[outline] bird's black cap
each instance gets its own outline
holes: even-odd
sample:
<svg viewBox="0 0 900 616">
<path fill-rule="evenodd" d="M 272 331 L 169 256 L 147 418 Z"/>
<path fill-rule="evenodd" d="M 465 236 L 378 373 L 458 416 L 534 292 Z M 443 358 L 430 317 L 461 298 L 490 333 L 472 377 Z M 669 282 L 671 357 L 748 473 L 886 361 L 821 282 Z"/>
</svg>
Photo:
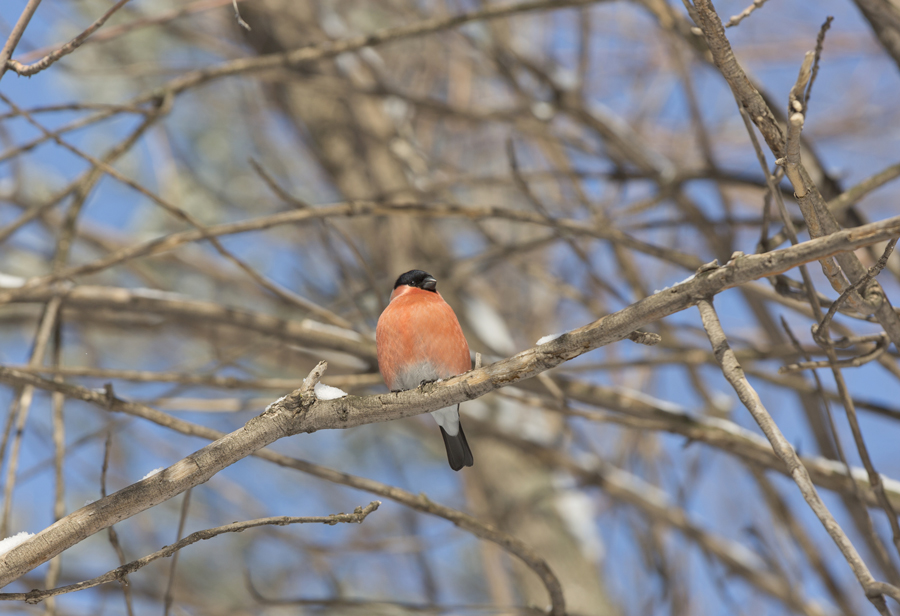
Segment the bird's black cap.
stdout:
<svg viewBox="0 0 900 616">
<path fill-rule="evenodd" d="M 405 285 L 429 291 L 436 292 L 436 279 L 428 273 L 421 270 L 411 270 L 401 275 L 397 280 L 394 286 L 394 290 L 400 286 Z"/>
</svg>

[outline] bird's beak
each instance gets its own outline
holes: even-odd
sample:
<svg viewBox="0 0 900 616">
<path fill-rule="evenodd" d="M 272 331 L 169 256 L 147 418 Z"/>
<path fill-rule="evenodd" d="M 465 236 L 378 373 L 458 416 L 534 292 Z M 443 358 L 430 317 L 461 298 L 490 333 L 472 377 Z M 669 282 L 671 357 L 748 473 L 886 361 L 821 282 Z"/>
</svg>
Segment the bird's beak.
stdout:
<svg viewBox="0 0 900 616">
<path fill-rule="evenodd" d="M 436 291 L 436 286 L 437 282 L 435 278 L 429 277 L 424 280 L 422 284 L 422 288 L 429 291 Z"/>
</svg>

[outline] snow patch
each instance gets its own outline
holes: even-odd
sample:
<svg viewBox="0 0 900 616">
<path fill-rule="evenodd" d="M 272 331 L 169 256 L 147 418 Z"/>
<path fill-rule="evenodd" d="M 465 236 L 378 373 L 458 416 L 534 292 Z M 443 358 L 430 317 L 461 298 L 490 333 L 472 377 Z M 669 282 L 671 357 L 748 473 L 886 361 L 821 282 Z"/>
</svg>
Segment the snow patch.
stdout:
<svg viewBox="0 0 900 616">
<path fill-rule="evenodd" d="M 685 408 L 675 403 L 659 399 L 640 391 L 622 387 L 618 387 L 612 389 L 622 395 L 643 403 L 660 410 L 670 413 L 680 415 L 687 415 L 689 414 Z"/>
<path fill-rule="evenodd" d="M 279 404 L 284 401 L 287 397 L 288 396 L 282 396 L 282 397 L 268 405 L 265 410 L 267 412 L 274 406 Z"/>
<path fill-rule="evenodd" d="M 653 294 L 658 293 L 689 282 L 695 278 L 696 274 L 693 274 L 685 279 L 670 286 L 668 286 L 658 290 L 655 290 Z"/>
<path fill-rule="evenodd" d="M 318 400 L 333 400 L 348 396 L 348 394 L 340 389 L 326 385 L 322 383 L 317 383 L 314 388 L 314 392 Z"/>
<path fill-rule="evenodd" d="M 188 297 L 182 294 L 173 292 L 147 288 L 135 288 L 130 291 L 133 296 L 142 298 L 166 301 L 184 301 Z"/>
<path fill-rule="evenodd" d="M 0 555 L 4 554 L 23 543 L 35 534 L 23 531 L 0 541 Z"/>
<path fill-rule="evenodd" d="M 0 273 L 0 288 L 18 288 L 24 286 L 26 282 L 25 278 L 18 277 Z"/>
<path fill-rule="evenodd" d="M 544 336 L 537 341 L 536 345 L 539 346 L 553 341 L 557 339 L 568 332 L 560 332 L 558 333 L 552 334 Z"/>
<path fill-rule="evenodd" d="M 165 467 L 160 467 L 155 469 L 154 469 L 149 472 L 140 479 L 143 480 L 153 476 L 164 470 Z"/>
<path fill-rule="evenodd" d="M 823 467 L 835 474 L 846 476 L 846 467 L 839 461 L 816 457 L 813 458 L 820 467 Z M 886 490 L 896 493 L 900 493 L 900 480 L 893 479 L 879 473 L 882 483 Z M 867 471 L 861 467 L 851 467 L 852 476 L 855 481 L 869 486 L 869 479 Z"/>
</svg>

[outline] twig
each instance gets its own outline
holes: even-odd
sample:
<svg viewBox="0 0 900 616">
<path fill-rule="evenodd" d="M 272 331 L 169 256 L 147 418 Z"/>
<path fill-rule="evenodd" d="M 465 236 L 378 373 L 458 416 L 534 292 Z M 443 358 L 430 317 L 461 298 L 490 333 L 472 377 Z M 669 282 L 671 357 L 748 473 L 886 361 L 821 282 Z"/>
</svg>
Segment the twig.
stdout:
<svg viewBox="0 0 900 616">
<path fill-rule="evenodd" d="M 247 31 L 251 31 L 251 28 L 247 22 L 241 17 L 238 5 L 238 0 L 232 0 L 235 18 L 238 24 Z"/>
<path fill-rule="evenodd" d="M 382 290 L 376 279 L 377 278 L 368 259 L 363 255 L 356 243 L 346 232 L 326 219 L 321 219 L 321 224 L 325 230 L 338 234 L 344 243 L 352 252 L 366 276 L 370 288 L 378 299 L 378 305 L 386 305 Z M 310 208 L 310 204 L 291 194 L 275 180 L 275 179 L 258 161 L 251 157 L 249 163 L 253 169 L 271 191 L 282 200 L 296 208 L 303 209 Z M 352 330 L 352 323 L 334 314 L 329 320 L 333 324 Z M 317 314 L 314 310 L 310 310 L 313 314 Z M 324 310 L 317 306 L 317 310 Z"/>
<path fill-rule="evenodd" d="M 100 488 L 101 498 L 107 497 L 107 484 L 106 480 L 107 476 L 112 445 L 112 427 L 107 428 L 107 434 L 104 449 L 104 456 L 101 471 Z M 134 616 L 132 593 L 131 585 L 126 574 L 120 577 L 119 581 L 122 588 L 127 614 L 130 616 Z M 115 552 L 120 565 L 125 565 L 126 559 L 124 551 L 119 540 L 117 532 L 114 525 L 108 528 L 108 534 L 109 540 Z M 53 588 L 49 584 L 47 588 Z"/>
<path fill-rule="evenodd" d="M 191 534 L 175 543 L 142 558 L 123 565 L 100 576 L 75 584 L 48 590 L 33 590 L 27 593 L 0 593 L 0 601 L 24 601 L 34 605 L 47 598 L 85 589 L 114 581 L 123 581 L 129 575 L 156 560 L 177 554 L 180 550 L 197 542 L 210 539 L 225 533 L 242 532 L 248 529 L 267 525 L 284 526 L 294 524 L 320 523 L 332 526 L 341 523 L 362 523 L 369 514 L 378 509 L 381 501 L 373 501 L 364 508 L 357 507 L 353 514 L 332 514 L 328 516 L 306 517 L 297 517 L 283 516 L 262 518 L 229 524 L 200 531 Z"/>
<path fill-rule="evenodd" d="M 185 385 L 198 385 L 226 389 L 258 389 L 293 390 L 302 385 L 302 378 L 264 378 L 256 379 L 198 374 L 193 374 L 188 370 L 176 372 L 162 372 L 135 370 L 124 370 L 69 366 L 57 367 L 31 367 L 19 365 L 7 367 L 35 374 L 42 374 L 62 376 L 89 377 L 103 379 L 115 379 L 140 382 L 170 382 Z M 380 384 L 384 381 L 377 372 L 369 373 L 330 376 L 329 382 L 333 387 L 366 387 Z"/>
<path fill-rule="evenodd" d="M 489 219 L 502 219 L 560 229 L 580 235 L 608 240 L 694 271 L 701 263 L 699 259 L 686 253 L 649 244 L 631 237 L 615 228 L 587 225 L 580 219 L 555 219 L 551 221 L 537 213 L 491 206 L 465 206 L 447 203 L 426 203 L 412 202 L 386 203 L 370 201 L 354 201 L 352 202 L 321 206 L 311 209 L 288 211 L 238 222 L 204 227 L 203 231 L 197 230 L 177 232 L 123 248 L 92 262 L 68 268 L 56 275 L 32 279 L 20 290 L 0 292 L 0 304 L 25 291 L 50 284 L 56 280 L 91 274 L 138 257 L 156 255 L 185 244 L 222 236 L 327 218 L 385 215 L 436 217 L 455 217 L 474 220 Z"/>
<path fill-rule="evenodd" d="M 76 202 L 85 200 L 101 177 L 100 171 L 95 167 L 91 167 L 67 186 L 48 199 L 43 203 L 30 208 L 11 223 L 0 230 L 0 242 L 2 242 L 26 224 L 41 216 L 68 196 L 73 196 Z M 124 139 L 104 154 L 102 159 L 105 163 L 110 164 L 130 150 L 143 133 L 159 118 L 159 109 L 155 107 L 155 112 L 146 114 L 148 118 Z M 58 134 L 63 131 L 57 131 L 53 134 Z M 4 156 L 0 156 L 1 163 Z"/>
<path fill-rule="evenodd" d="M 815 59 L 809 84 L 804 94 L 803 107 L 807 108 L 813 86 L 815 82 L 818 72 L 826 34 L 829 29 L 834 18 L 832 16 L 828 16 L 822 25 L 818 34 L 815 52 Z"/>
<path fill-rule="evenodd" d="M 553 341 L 475 371 L 410 391 L 363 397 L 348 396 L 335 400 L 317 400 L 301 413 L 295 396 L 288 396 L 270 406 L 264 414 L 251 420 L 242 428 L 209 445 L 158 474 L 75 512 L 8 553 L 0 575 L 0 586 L 5 584 L 78 542 L 117 521 L 140 512 L 207 480 L 222 469 L 284 436 L 323 429 L 346 428 L 364 424 L 408 417 L 459 403 L 534 376 L 591 350 L 622 339 L 640 327 L 693 305 L 700 300 L 748 281 L 844 250 L 881 241 L 883 233 L 893 238 L 900 223 L 898 218 L 839 232 L 783 250 L 761 255 L 747 255 L 731 260 L 725 265 L 699 274 L 688 281 L 644 299 L 588 325 L 571 331 Z M 105 408 L 122 407 L 128 404 L 99 393 L 87 393 L 71 386 L 0 368 L 0 381 L 18 384 L 25 382 L 46 384 L 51 389 L 64 391 L 99 404 Z M 145 490 L 145 482 L 153 483 L 152 490 Z"/>
<path fill-rule="evenodd" d="M 845 499 L 845 503 L 850 511 L 853 518 L 884 571 L 896 579 L 896 571 L 884 547 L 881 539 L 875 530 L 869 512 L 865 509 L 867 500 L 858 483 L 853 481 L 851 495 L 861 507 L 856 507 L 853 501 Z M 847 459 L 841 438 L 836 426 L 830 404 L 826 398 L 818 373 L 814 369 L 812 375 L 816 384 L 816 392 L 822 399 L 823 407 L 835 452 L 847 475 L 852 476 L 853 472 Z M 850 414 L 853 409 L 853 403 L 848 394 L 842 374 L 839 369 L 832 364 L 837 364 L 836 355 L 833 348 L 827 346 L 826 350 L 838 390 L 838 397 Z M 784 318 L 782 317 L 782 325 L 794 345 L 807 361 L 811 360 L 808 354 L 803 353 L 799 343 Z M 880 475 L 870 484 L 877 503 L 883 507 L 887 495 L 879 495 L 874 486 L 880 482 Z M 809 465 L 804 462 L 809 470 Z"/>
<path fill-rule="evenodd" d="M 806 108 L 805 101 L 805 93 L 809 91 L 807 86 L 811 78 L 812 65 L 815 59 L 815 52 L 807 52 L 795 82 L 789 93 L 788 112 L 789 117 L 785 156 L 775 162 L 782 166 L 794 189 L 796 197 L 812 234 L 817 235 L 816 230 L 822 226 L 815 205 L 817 192 L 814 188 L 810 191 L 801 171 L 800 138 L 805 119 Z M 822 269 L 834 289 L 839 290 L 845 289 L 847 284 L 841 271 L 831 259 L 821 261 Z M 873 311 L 867 307 L 865 301 L 855 292 L 851 291 L 848 296 L 854 309 L 865 316 Z M 810 300 L 817 315 L 819 311 L 814 294 L 810 293 Z M 814 206 L 804 206 L 809 200 Z M 786 229 L 790 230 L 786 222 Z"/>
<path fill-rule="evenodd" d="M 784 135 L 767 104 L 738 63 L 724 32 L 721 22 L 710 0 L 695 0 L 696 15 L 700 26 L 714 60 L 728 83 L 739 105 L 746 108 L 752 121 L 757 125 L 777 159 L 785 156 L 785 142 Z M 817 237 L 833 233 L 841 228 L 806 169 L 800 164 L 797 169 L 802 186 L 794 185 L 794 190 L 811 235 Z M 876 291 L 881 301 L 872 307 L 871 311 L 895 344 L 900 346 L 900 318 L 882 292 L 876 281 L 871 290 L 874 296 Z M 837 259 L 851 283 L 863 276 L 865 270 L 854 253 L 838 255 Z M 789 113 L 798 115 L 792 108 Z M 843 285 L 836 290 L 843 292 Z"/>
<path fill-rule="evenodd" d="M 847 616 L 855 613 L 856 607 L 829 568 L 829 563 L 817 543 L 810 535 L 806 526 L 792 512 L 788 503 L 781 495 L 775 486 L 762 471 L 755 469 L 750 470 L 773 516 L 781 522 L 788 537 L 801 549 L 812 568 L 817 572 L 823 583 L 843 614 Z"/>
<path fill-rule="evenodd" d="M 4 76 L 8 68 L 8 63 L 30 20 L 42 0 L 29 0 L 3 47 L 0 51 L 0 80 Z"/>
<path fill-rule="evenodd" d="M 309 319 L 295 320 L 282 319 L 262 312 L 247 311 L 210 302 L 193 300 L 171 293 L 161 294 L 151 289 L 127 289 L 119 287 L 104 287 L 81 285 L 70 289 L 65 296 L 67 306 L 89 311 L 101 307 L 117 311 L 135 311 L 162 315 L 172 314 L 189 321 L 232 326 L 274 337 L 281 341 L 301 344 L 315 348 L 322 347 L 345 352 L 375 364 L 375 346 L 372 341 L 353 331 L 327 327 L 317 321 Z M 56 292 L 52 287 L 27 294 L 27 300 L 31 302 L 47 302 Z M 286 389 L 296 386 L 291 384 L 280 387 Z"/>
<path fill-rule="evenodd" d="M 89 162 L 96 168 L 142 194 L 171 214 L 195 228 L 222 256 L 245 272 L 256 282 L 279 297 L 295 305 L 339 326 L 346 326 L 348 322 L 340 317 L 293 293 L 272 282 L 224 247 L 216 237 L 207 233 L 207 228 L 194 217 L 182 209 L 170 203 L 144 187 L 123 175 L 109 164 L 86 153 L 64 141 L 58 136 L 53 134 L 39 123 L 27 112 L 19 108 L 0 92 L 0 99 L 21 115 L 30 123 L 61 146 Z M 144 121 L 146 125 L 157 118 L 154 116 Z M 62 279 L 64 274 L 55 271 L 55 277 Z"/>
<path fill-rule="evenodd" d="M 876 276 L 885 266 L 897 242 L 897 238 L 893 238 L 888 244 L 879 260 L 853 285 L 842 294 L 828 312 L 820 325 L 812 327 L 813 336 L 827 354 L 846 413 L 860 458 L 870 478 L 870 482 L 881 506 L 887 515 L 892 532 L 893 545 L 900 555 L 900 523 L 897 518 L 897 512 L 884 492 L 880 479 L 869 454 L 856 413 L 855 405 L 847 389 L 843 376 L 839 370 L 841 362 L 837 361 L 834 352 L 828 331 L 829 319 L 833 317 L 841 302 L 853 292 L 853 287 L 861 288 Z M 859 365 L 882 355 L 889 345 L 890 340 L 887 334 L 883 334 L 873 351 L 861 357 L 855 359 L 853 365 Z M 876 539 L 876 549 L 884 562 L 889 565 L 893 563 L 886 553 L 882 554 L 881 543 L 873 530 L 870 534 Z"/>
<path fill-rule="evenodd" d="M 514 184 L 517 190 L 523 194 L 527 201 L 538 214 L 542 216 L 552 225 L 553 218 L 545 205 L 535 193 L 522 175 L 515 144 L 512 138 L 507 138 L 506 143 L 506 154 Z M 571 234 L 561 232 L 559 229 L 555 229 L 556 236 L 568 245 L 570 249 L 583 264 L 591 284 L 627 304 L 626 299 L 613 287 L 598 277 L 592 266 L 590 256 L 578 244 Z"/>
<path fill-rule="evenodd" d="M 30 410 L 34 394 L 34 388 L 26 385 L 20 391 L 14 402 L 16 411 L 15 430 L 4 483 L 2 519 L 0 517 L 0 535 L 7 536 L 12 508 L 13 494 L 18 466 L 20 448 L 28 415 Z M 56 321 L 59 315 L 62 303 L 62 297 L 57 292 L 46 304 L 36 333 L 28 366 L 35 367 L 42 364 L 45 353 L 55 327 Z"/>
<path fill-rule="evenodd" d="M 129 22 L 109 27 L 89 38 L 85 44 L 90 45 L 111 40 L 139 29 L 168 23 L 180 17 L 217 8 L 229 4 L 232 0 L 197 0 L 179 6 L 173 10 L 149 16 L 139 18 Z M 24 53 L 21 57 L 23 62 L 38 58 L 51 52 L 54 47 L 43 47 Z"/>
<path fill-rule="evenodd" d="M 842 303 L 854 292 L 860 289 L 881 272 L 885 266 L 899 238 L 892 238 L 888 243 L 882 255 L 876 263 L 867 271 L 866 275 L 861 278 L 855 283 L 846 288 L 831 306 L 819 324 L 812 327 L 812 333 L 815 340 L 820 344 L 825 344 L 829 326 L 836 313 L 840 308 Z"/>
<path fill-rule="evenodd" d="M 767 162 L 747 112 L 743 107 L 739 107 L 739 111 L 752 144 L 766 181 L 768 197 L 775 199 L 785 231 L 789 238 L 792 245 L 796 245 L 799 241 L 797 236 L 795 227 L 785 205 L 783 196 L 778 188 L 778 182 L 784 169 L 780 166 L 775 174 L 769 172 Z M 813 282 L 805 263 L 799 269 L 803 283 L 803 287 L 814 314 L 819 315 L 821 307 Z M 767 230 L 763 229 L 761 237 L 767 242 Z"/>
<path fill-rule="evenodd" d="M 725 25 L 726 28 L 737 26 L 740 23 L 746 18 L 750 16 L 754 11 L 760 8 L 765 4 L 767 0 L 753 0 L 752 4 L 747 7 L 740 13 L 731 17 Z"/>
<path fill-rule="evenodd" d="M 807 502 L 845 558 L 868 598 L 883 616 L 890 616 L 883 595 L 887 594 L 900 602 L 900 589 L 887 584 L 877 590 L 871 585 L 876 582 L 858 552 L 819 496 L 807 470 L 762 403 L 758 395 L 747 380 L 729 344 L 710 300 L 702 300 L 697 304 L 713 350 L 725 376 L 770 442 L 776 454 L 787 466 L 793 479 Z"/>
<path fill-rule="evenodd" d="M 635 475 L 597 458 L 575 459 L 554 448 L 544 446 L 501 432 L 488 424 L 483 423 L 478 427 L 492 437 L 521 449 L 533 458 L 572 474 L 583 484 L 598 486 L 611 498 L 631 506 L 651 520 L 661 522 L 677 530 L 707 554 L 722 562 L 729 571 L 742 577 L 750 584 L 769 595 L 775 597 L 802 614 L 823 616 L 823 610 L 814 602 L 807 600 L 786 580 L 768 567 L 758 555 L 740 543 L 706 530 L 686 511 L 668 498 L 664 491 Z"/>
<path fill-rule="evenodd" d="M 328 365 L 326 361 L 320 361 L 310 372 L 304 380 L 300 389 L 302 397 L 315 399 L 314 389 L 321 379 L 327 369 Z"/>
<path fill-rule="evenodd" d="M 21 76 L 31 76 L 47 68 L 61 58 L 71 53 L 76 49 L 107 21 L 110 17 L 130 0 L 120 0 L 115 5 L 86 29 L 70 41 L 33 64 L 27 65 L 9 58 L 5 65 Z"/>
<path fill-rule="evenodd" d="M 873 350 L 865 354 L 841 360 L 833 361 L 829 359 L 825 360 L 800 362 L 787 365 L 780 367 L 778 371 L 781 374 L 812 369 L 832 367 L 836 368 L 859 367 L 878 358 L 886 351 L 890 344 L 890 340 L 886 334 L 882 334 Z"/>
<path fill-rule="evenodd" d="M 890 166 L 861 181 L 830 200 L 827 205 L 828 209 L 834 214 L 838 214 L 849 208 L 873 191 L 900 176 L 900 163 Z M 772 246 L 778 246 L 785 240 L 785 232 L 781 231 L 772 238 Z M 805 226 L 805 221 L 798 224 Z"/>
<path fill-rule="evenodd" d="M 784 155 L 784 133 L 771 110 L 738 63 L 733 50 L 725 35 L 724 28 L 710 0 L 694 0 L 695 21 L 700 28 L 707 43 L 714 62 L 730 87 L 740 107 L 744 107 L 752 121 L 759 129 L 771 151 L 777 159 Z"/>
<path fill-rule="evenodd" d="M 65 396 L 57 391 L 51 395 L 54 455 L 54 480 L 55 484 L 54 497 L 53 518 L 55 522 L 65 516 L 65 487 L 64 460 L 66 452 L 65 435 L 65 425 L 63 413 L 65 402 Z M 59 364 L 62 351 L 62 316 L 55 321 L 53 337 L 52 365 L 55 369 Z M 58 582 L 61 570 L 62 560 L 62 554 L 50 561 L 45 580 L 45 587 L 54 587 Z M 45 612 L 45 616 L 53 616 L 56 612 L 56 606 L 54 600 L 48 600 Z M 54 379 L 61 380 L 61 376 Z"/>
<path fill-rule="evenodd" d="M 790 90 L 788 107 L 789 117 L 784 158 L 775 162 L 784 166 L 785 173 L 790 181 L 798 198 L 806 197 L 807 189 L 799 173 L 800 161 L 800 137 L 805 118 L 804 92 L 810 79 L 812 66 L 815 58 L 814 52 L 807 52 L 801 65 L 795 84 Z"/>
<path fill-rule="evenodd" d="M 173 595 L 177 564 L 179 559 L 180 551 L 177 551 L 173 554 L 169 572 L 168 580 L 164 597 L 164 607 L 163 616 L 168 616 L 174 597 Z M 184 493 L 177 532 L 175 546 L 181 541 L 190 505 L 190 499 L 192 492 L 191 488 Z"/>
<path fill-rule="evenodd" d="M 497 19 L 534 11 L 560 9 L 595 4 L 601 0 L 529 0 L 524 2 L 490 5 L 483 8 L 445 17 L 439 17 L 388 28 L 342 40 L 329 41 L 283 52 L 230 61 L 186 74 L 140 96 L 136 100 L 146 102 L 153 100 L 164 93 L 175 95 L 204 83 L 229 76 L 251 72 L 255 73 L 268 69 L 294 66 L 318 60 L 332 58 L 341 54 L 396 41 L 422 36 L 456 28 L 470 22 Z"/>
</svg>

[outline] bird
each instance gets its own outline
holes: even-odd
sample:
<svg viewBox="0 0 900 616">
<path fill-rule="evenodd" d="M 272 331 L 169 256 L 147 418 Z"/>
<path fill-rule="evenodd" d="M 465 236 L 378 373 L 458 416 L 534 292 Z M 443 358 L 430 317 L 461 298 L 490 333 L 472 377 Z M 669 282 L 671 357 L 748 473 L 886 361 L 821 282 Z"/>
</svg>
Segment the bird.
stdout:
<svg viewBox="0 0 900 616">
<path fill-rule="evenodd" d="M 376 347 L 379 370 L 390 391 L 412 390 L 422 384 L 459 375 L 471 369 L 471 358 L 468 344 L 453 309 L 444 300 L 437 290 L 437 279 L 422 270 L 411 270 L 399 276 L 394 286 L 388 305 L 380 316 L 376 328 Z M 460 423 L 459 404 L 431 412 L 440 428 L 450 466 L 454 471 L 473 466 L 473 456 Z"/>
</svg>

